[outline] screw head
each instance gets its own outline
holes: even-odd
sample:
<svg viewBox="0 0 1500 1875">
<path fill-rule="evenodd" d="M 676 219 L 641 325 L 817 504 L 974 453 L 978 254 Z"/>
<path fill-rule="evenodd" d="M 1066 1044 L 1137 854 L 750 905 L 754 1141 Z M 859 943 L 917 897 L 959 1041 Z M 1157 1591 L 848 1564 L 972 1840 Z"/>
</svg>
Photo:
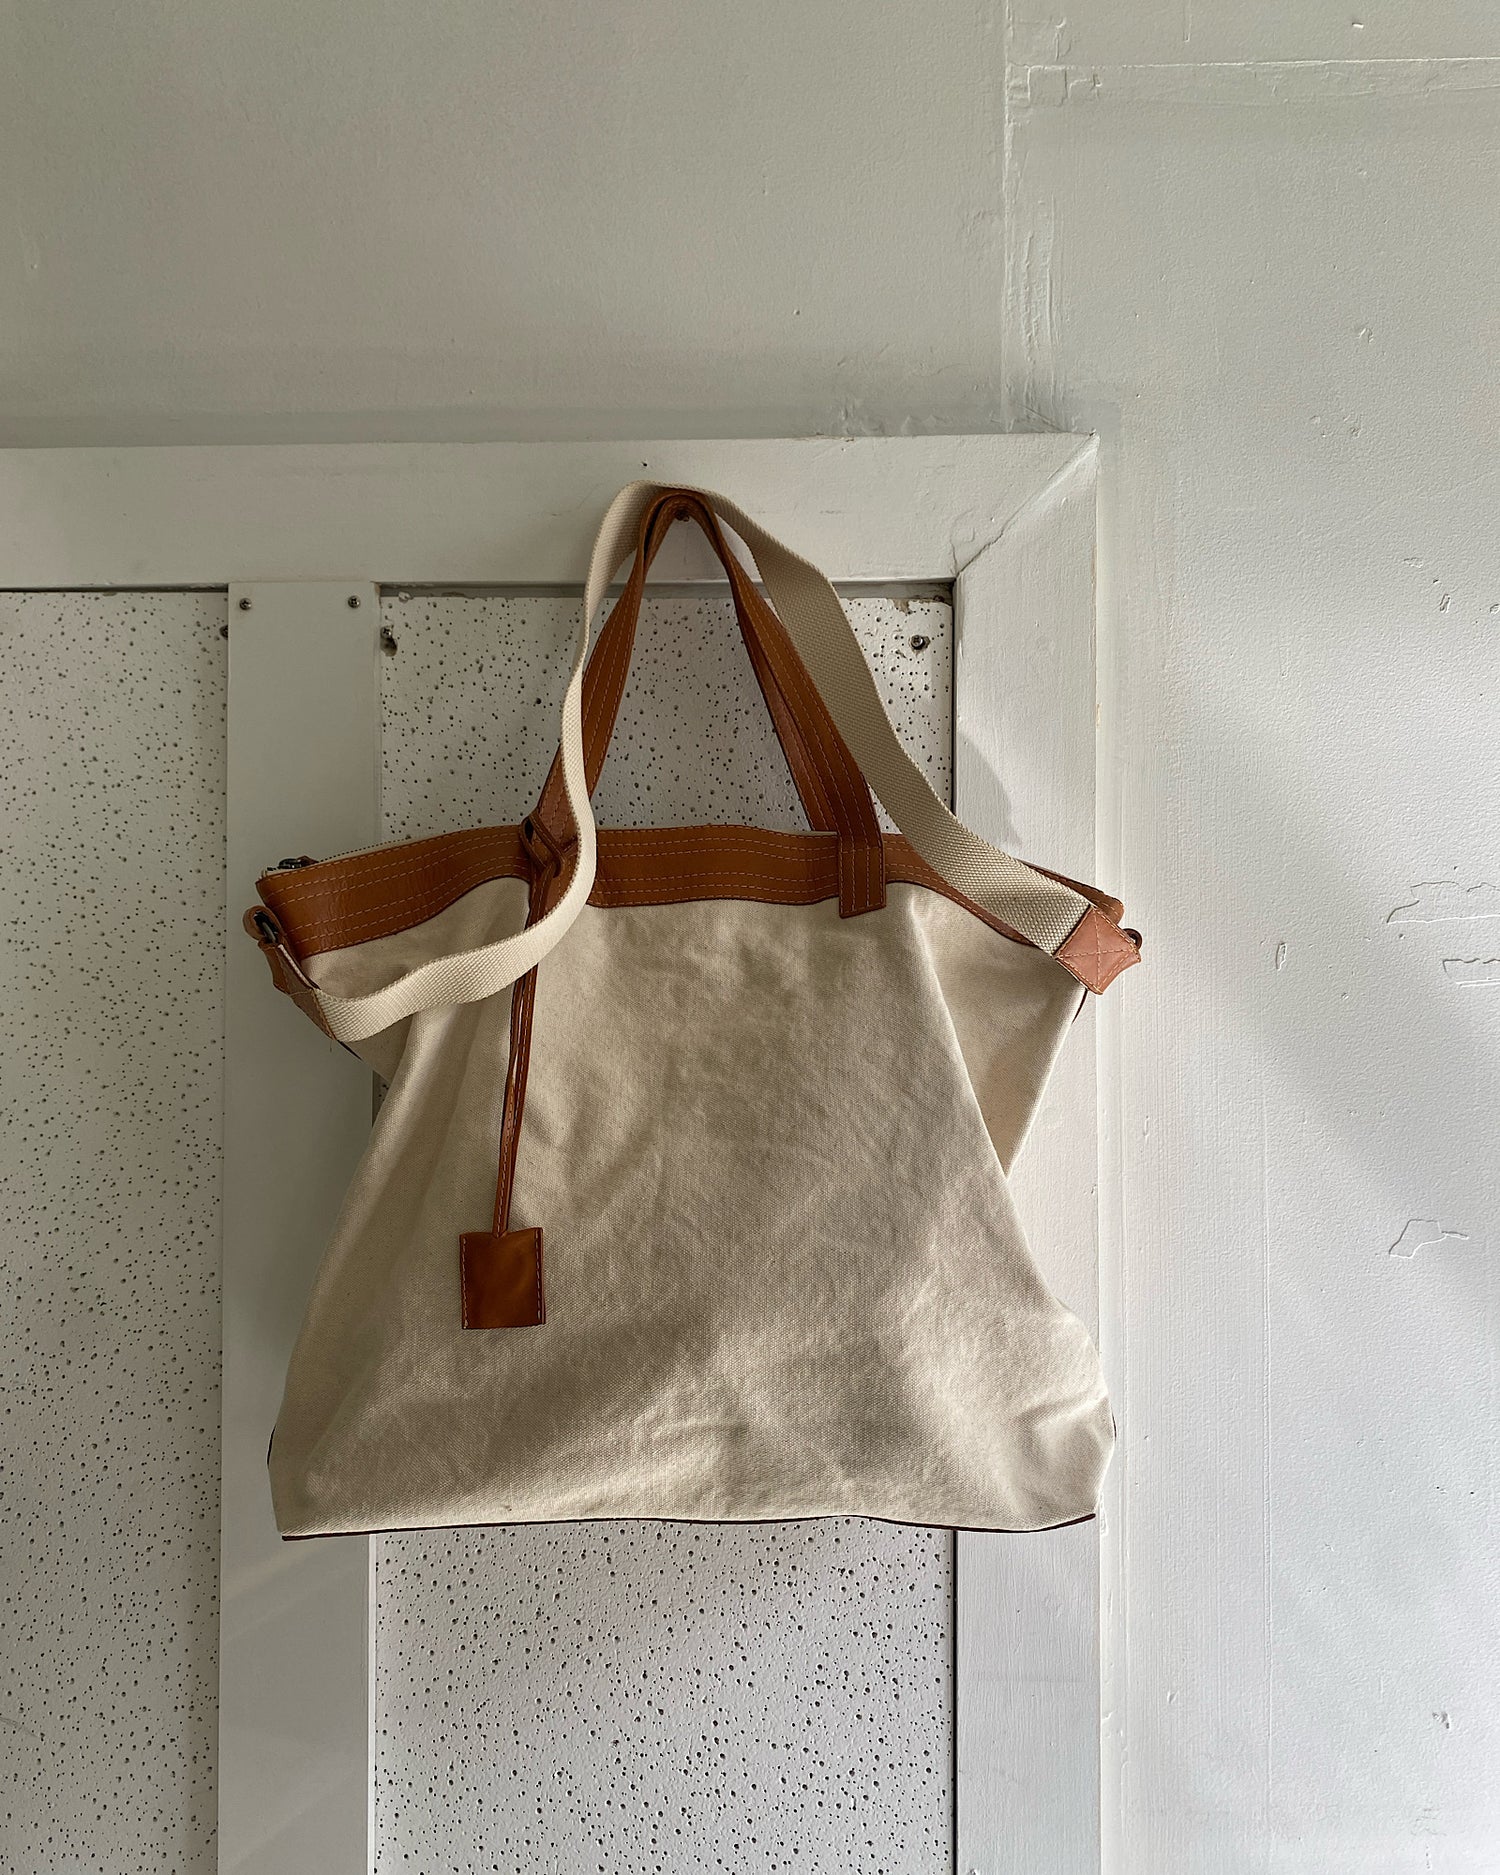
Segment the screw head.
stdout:
<svg viewBox="0 0 1500 1875">
<path fill-rule="evenodd" d="M 251 609 L 252 603 L 251 599 L 247 596 L 238 599 L 238 609 L 243 612 L 247 612 Z"/>
<path fill-rule="evenodd" d="M 912 635 L 909 642 L 911 650 L 918 653 L 928 648 L 931 642 L 930 637 L 922 634 Z"/>
<path fill-rule="evenodd" d="M 347 604 L 350 609 L 358 609 L 361 605 L 361 598 L 357 595 L 348 595 Z"/>
</svg>

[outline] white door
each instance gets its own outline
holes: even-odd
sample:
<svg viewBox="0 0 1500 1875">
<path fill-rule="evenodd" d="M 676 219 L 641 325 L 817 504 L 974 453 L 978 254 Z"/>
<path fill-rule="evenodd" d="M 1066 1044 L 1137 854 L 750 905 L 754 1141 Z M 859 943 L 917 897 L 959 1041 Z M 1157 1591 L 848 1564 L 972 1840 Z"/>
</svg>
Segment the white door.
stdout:
<svg viewBox="0 0 1500 1875">
<path fill-rule="evenodd" d="M 263 1458 L 283 1362 L 323 1237 L 371 1115 L 369 1079 L 269 993 L 250 944 L 230 928 L 226 1048 L 222 1604 L 219 1767 L 221 1867 L 239 1870 L 658 1869 L 982 1870 L 1078 1875 L 1098 1869 L 1097 1528 L 1006 1539 L 909 1530 L 850 1520 L 754 1528 L 629 1524 L 465 1532 L 281 1546 L 270 1524 Z M 268 861 L 521 814 L 551 756 L 582 526 L 632 472 L 725 487 L 840 577 L 893 717 L 938 784 L 989 837 L 1082 875 L 1093 871 L 1092 448 L 1071 438 L 989 437 L 809 444 L 539 445 L 513 449 L 71 452 L 0 460 L 13 510 L 71 524 L 15 531 L 8 582 L 229 583 L 227 825 L 231 914 Z M 691 559 L 665 565 L 598 803 L 606 824 L 735 818 L 795 826 L 796 807 L 723 599 L 703 587 Z M 1043 1264 L 1065 1301 L 1093 1319 L 1096 1183 L 1092 1020 L 1081 1022 L 1018 1181 Z M 94 599 L 129 621 L 133 595 Z"/>
<path fill-rule="evenodd" d="M 953 1535 L 842 1518 L 763 1527 L 620 1522 L 455 1531 L 374 1539 L 375 1868 L 539 1869 L 636 1875 L 726 1867 L 752 1875 L 779 1868 L 946 1875 L 953 1855 Z M 534 804 L 556 744 L 555 704 L 570 665 L 577 596 L 397 593 L 383 599 L 382 801 L 385 832 L 393 840 L 524 818 Z M 804 822 L 736 627 L 726 586 L 650 588 L 619 722 L 595 800 L 600 825 Z M 944 795 L 950 789 L 952 738 L 952 593 L 930 586 L 848 597 L 848 608 L 896 721 Z"/>
</svg>

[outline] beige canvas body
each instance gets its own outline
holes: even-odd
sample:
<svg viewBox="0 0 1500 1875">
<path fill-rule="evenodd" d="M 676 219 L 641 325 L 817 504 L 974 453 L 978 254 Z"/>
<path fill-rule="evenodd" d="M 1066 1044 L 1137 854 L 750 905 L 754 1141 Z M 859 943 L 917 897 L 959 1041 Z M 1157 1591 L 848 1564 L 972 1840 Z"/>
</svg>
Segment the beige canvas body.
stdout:
<svg viewBox="0 0 1500 1875">
<path fill-rule="evenodd" d="M 1112 1422 L 1091 1338 L 1040 1277 L 1012 1205 L 1007 1177 L 1089 979 L 1078 945 L 1116 970 L 1117 906 L 1090 892 L 1053 953 L 956 889 L 897 836 L 855 847 L 843 813 L 805 835 L 707 829 L 599 836 L 587 895 L 523 988 L 427 1002 L 372 1028 L 431 961 L 518 955 L 565 890 L 564 870 L 538 872 L 533 828 L 481 830 L 263 881 L 262 939 L 278 979 L 318 1020 L 343 1010 L 347 1041 L 389 1084 L 293 1352 L 270 1458 L 276 1517 L 285 1535 L 597 1517 L 764 1519 L 849 1514 L 976 1528 L 1036 1529 L 1091 1515 L 1112 1443 Z M 541 1231 L 535 1325 L 465 1327 L 457 1244 L 487 1218 L 510 1106 L 516 1133 L 503 1217 Z M 528 1046 L 516 1090 L 517 1019 L 523 1012 Z"/>
</svg>

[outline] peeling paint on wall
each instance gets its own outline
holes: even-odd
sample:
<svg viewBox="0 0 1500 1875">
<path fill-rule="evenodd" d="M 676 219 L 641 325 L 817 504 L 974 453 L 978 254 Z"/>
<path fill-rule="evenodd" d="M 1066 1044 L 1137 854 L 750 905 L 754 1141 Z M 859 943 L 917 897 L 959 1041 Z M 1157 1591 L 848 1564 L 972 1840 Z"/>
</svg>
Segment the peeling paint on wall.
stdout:
<svg viewBox="0 0 1500 1875">
<path fill-rule="evenodd" d="M 1388 1247 L 1388 1255 L 1405 1259 L 1414 1258 L 1418 1250 L 1449 1242 L 1469 1242 L 1469 1233 L 1445 1229 L 1436 1220 L 1412 1218 L 1407 1222 L 1397 1239 Z"/>
<path fill-rule="evenodd" d="M 1500 986 L 1500 958 L 1443 959 L 1443 972 L 1447 979 L 1462 987 L 1483 987 Z"/>
<path fill-rule="evenodd" d="M 1418 882 L 1409 888 L 1410 897 L 1392 909 L 1385 922 L 1396 924 L 1456 921 L 1500 917 L 1500 886 L 1487 881 L 1465 886 L 1453 881 Z"/>
<path fill-rule="evenodd" d="M 1012 70 L 1011 95 L 1033 107 L 1045 108 L 1104 100 L 1112 104 L 1207 104 L 1221 107 L 1326 105 L 1331 98 L 1403 98 L 1500 90 L 1500 58 L 1391 60 L 1252 60 L 1069 66 L 1057 58 L 1023 62 Z"/>
</svg>

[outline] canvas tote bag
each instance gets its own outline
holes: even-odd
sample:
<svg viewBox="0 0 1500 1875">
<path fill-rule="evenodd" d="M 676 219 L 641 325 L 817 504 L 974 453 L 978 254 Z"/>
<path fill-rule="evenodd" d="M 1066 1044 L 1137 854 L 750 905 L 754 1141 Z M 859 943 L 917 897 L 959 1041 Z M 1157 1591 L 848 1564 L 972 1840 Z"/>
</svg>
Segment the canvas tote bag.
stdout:
<svg viewBox="0 0 1500 1875">
<path fill-rule="evenodd" d="M 1006 1181 L 1057 1051 L 1086 990 L 1100 991 L 1139 954 L 1115 900 L 998 852 L 955 820 L 899 745 L 834 590 L 817 571 L 718 495 L 639 482 L 609 507 L 593 553 L 558 755 L 530 818 L 268 871 L 248 920 L 278 988 L 389 1083 L 292 1355 L 269 1459 L 275 1511 L 285 1536 L 597 1517 L 760 1520 L 850 1513 L 931 1525 L 1032 1530 L 1091 1515 L 1114 1432 L 1096 1355 L 1085 1329 L 1047 1290 L 1022 1236 Z M 740 632 L 810 824 L 803 834 L 723 825 L 598 831 L 589 809 L 628 671 L 647 569 L 669 526 L 684 518 L 704 530 L 728 573 Z M 611 578 L 628 556 L 631 573 L 590 657 L 588 629 Z M 753 553 L 769 604 L 726 543 L 726 525 Z M 871 787 L 902 832 L 882 834 Z"/>
</svg>

